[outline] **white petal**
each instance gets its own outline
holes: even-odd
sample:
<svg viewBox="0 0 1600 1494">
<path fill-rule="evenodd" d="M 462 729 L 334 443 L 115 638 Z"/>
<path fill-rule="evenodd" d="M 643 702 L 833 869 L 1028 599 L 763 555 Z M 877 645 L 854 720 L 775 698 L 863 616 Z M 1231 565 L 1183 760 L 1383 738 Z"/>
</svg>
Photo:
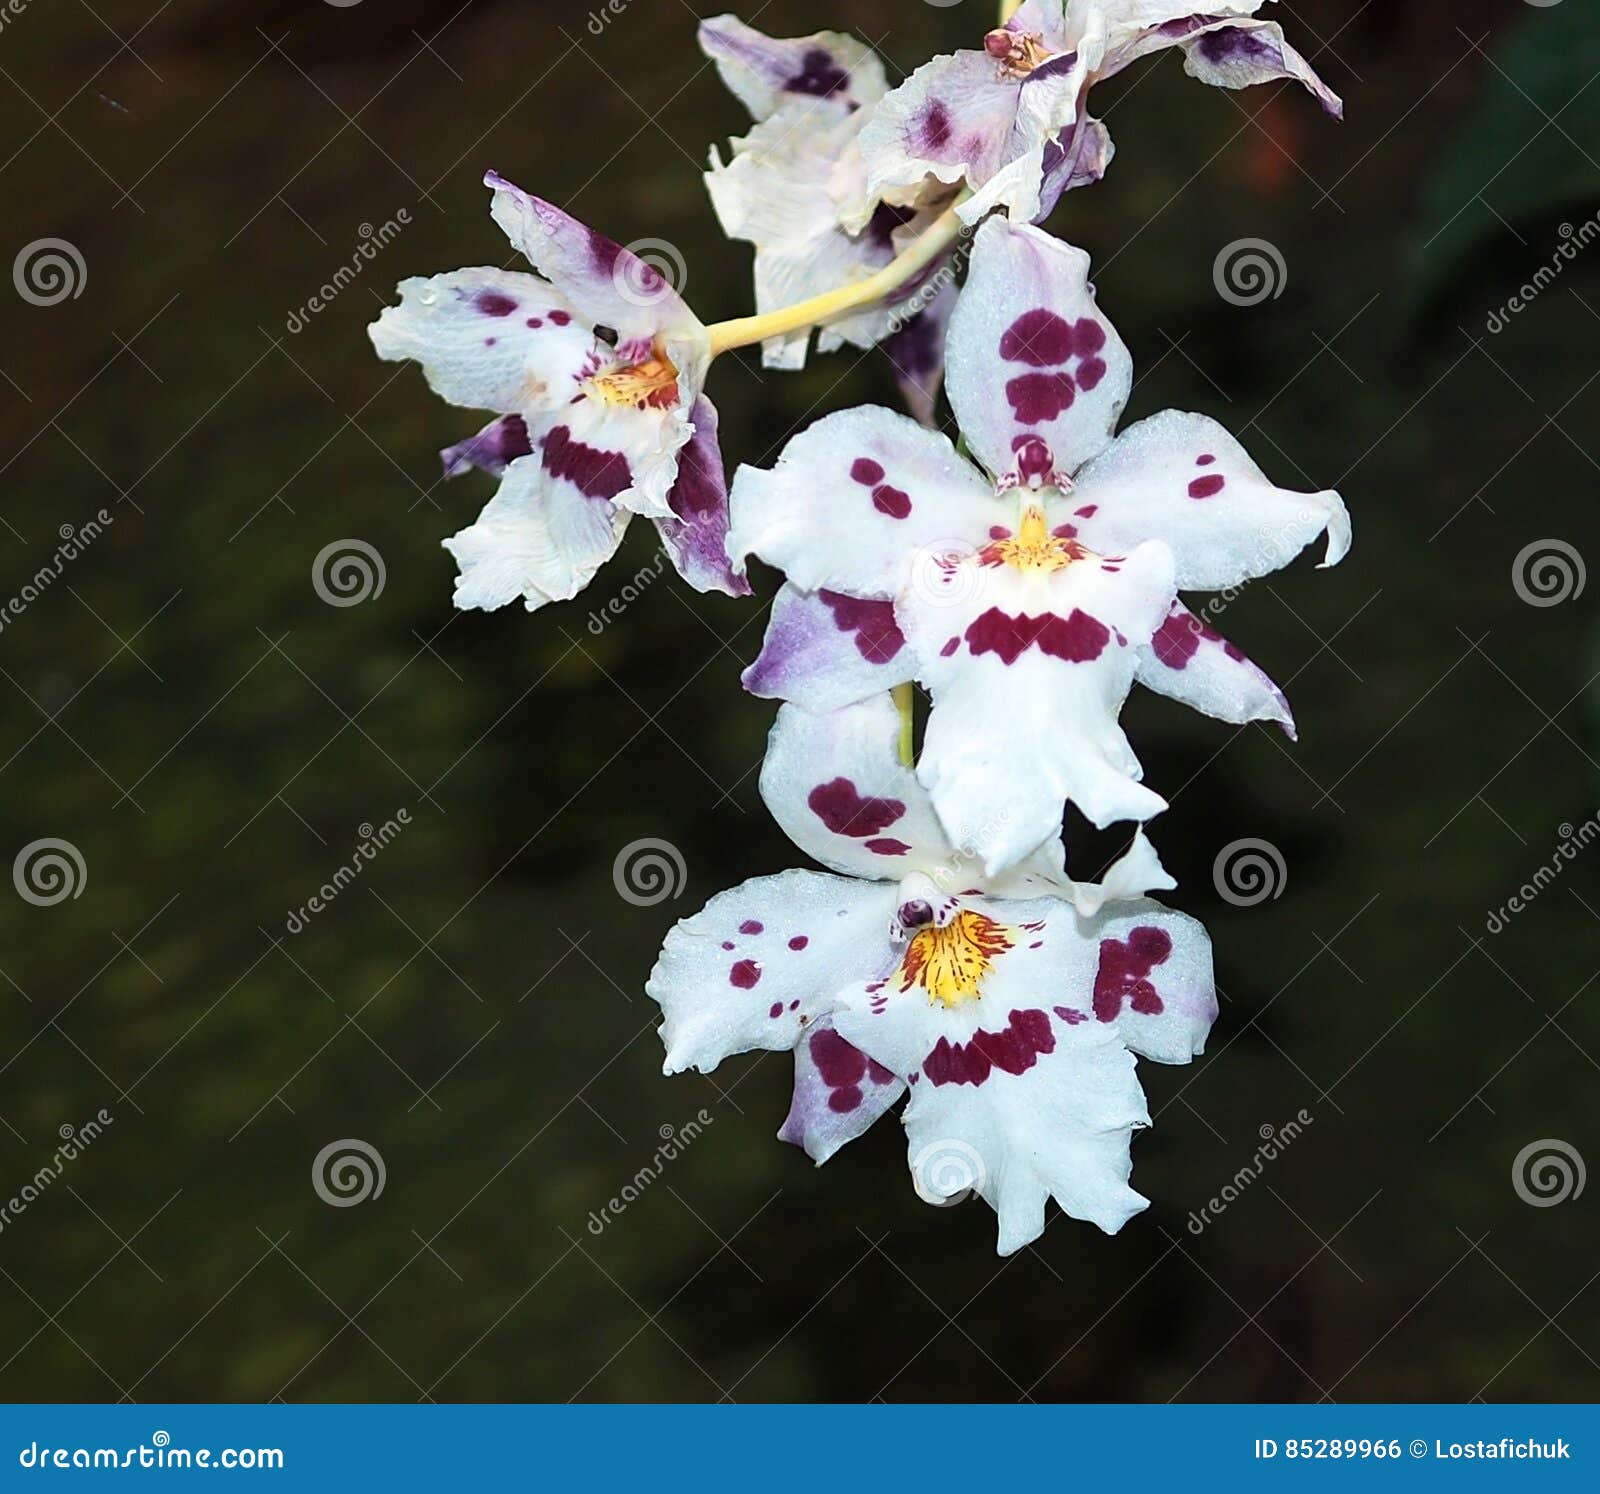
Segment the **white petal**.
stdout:
<svg viewBox="0 0 1600 1494">
<path fill-rule="evenodd" d="M 979 543 L 987 533 L 992 494 L 989 484 L 943 437 L 894 412 L 870 405 L 831 413 L 790 441 L 772 471 L 742 466 L 734 480 L 729 553 L 738 571 L 750 553 L 785 571 L 791 582 L 809 591 L 835 590 L 862 596 L 892 597 L 915 566 L 918 552 L 949 542 Z"/>
<path fill-rule="evenodd" d="M 1263 670 L 1176 600 L 1167 618 L 1147 647 L 1140 649 L 1135 679 L 1141 684 L 1215 718 L 1236 724 L 1258 721 L 1274 721 L 1281 725 L 1292 741 L 1296 736 L 1292 714 L 1283 693 Z"/>
<path fill-rule="evenodd" d="M 919 677 L 935 698 L 918 770 L 953 841 L 980 856 L 991 875 L 1014 863 L 1045 841 L 1059 837 L 1064 802 L 1070 799 L 1101 828 L 1119 819 L 1145 820 L 1165 808 L 1165 801 L 1137 782 L 1142 772 L 1116 720 L 1132 682 L 1136 653 L 1165 616 L 1173 596 L 1171 556 L 1154 544 L 1125 557 L 1080 560 L 1046 576 L 1021 577 L 1008 566 L 967 565 L 947 602 L 911 591 L 897 603 L 897 616 L 919 659 Z"/>
<path fill-rule="evenodd" d="M 895 899 L 894 888 L 799 870 L 749 881 L 712 899 L 702 911 L 674 926 L 645 988 L 662 1009 L 667 1074 L 693 1068 L 707 1073 L 727 1056 L 754 1049 L 785 1050 L 793 1047 L 811 1023 L 832 1011 L 836 994 L 845 985 L 880 974 L 895 962 L 887 933 Z"/>
<path fill-rule="evenodd" d="M 1067 1216 L 1086 1221 L 1113 1235 L 1149 1202 L 1130 1187 L 1132 1134 L 1151 1123 L 1131 1054 L 1111 1034 L 1069 1035 L 1027 1075 L 999 1075 L 981 1091 L 954 1085 L 936 1089 L 925 1081 L 914 1086 L 904 1115 L 909 1163 L 924 1195 L 937 1197 L 941 1179 L 960 1188 L 962 1167 L 975 1172 L 970 1185 L 997 1211 L 997 1253 L 1008 1256 L 1043 1234 L 1045 1201 L 1052 1195 Z"/>
<path fill-rule="evenodd" d="M 582 590 L 619 544 L 629 516 L 606 499 L 586 496 L 571 481 L 551 475 L 539 453 L 509 463 L 497 492 L 474 523 L 442 543 L 456 559 L 459 571 L 453 600 L 458 609 L 495 609 L 521 597 L 530 612 L 552 600 L 566 600 Z"/>
<path fill-rule="evenodd" d="M 1103 553 L 1153 539 L 1165 541 L 1173 551 L 1179 589 L 1209 591 L 1231 587 L 1282 568 L 1323 531 L 1328 535 L 1325 567 L 1338 563 L 1349 550 L 1351 535 L 1348 512 L 1336 491 L 1305 494 L 1274 487 L 1235 439 L 1218 423 L 1203 415 L 1166 411 L 1133 425 L 1080 473 L 1073 495 L 1082 541 Z"/>
<path fill-rule="evenodd" d="M 893 602 L 885 600 L 863 600 L 830 591 L 810 593 L 786 583 L 776 595 L 761 653 L 741 678 L 746 689 L 758 697 L 791 701 L 813 712 L 833 711 L 889 689 L 912 678 L 916 664 L 895 619 Z"/>
<path fill-rule="evenodd" d="M 602 351 L 589 328 L 578 321 L 569 302 L 547 283 L 531 275 L 481 267 L 403 281 L 398 285 L 399 305 L 387 307 L 367 330 L 379 357 L 389 361 L 418 360 L 432 390 L 451 404 L 503 413 L 528 413 L 558 408 L 574 396 L 580 379 L 595 371 Z"/>
<path fill-rule="evenodd" d="M 841 1038 L 825 1017 L 814 1023 L 795 1047 L 795 1083 L 791 1107 L 778 1138 L 803 1148 L 819 1167 L 847 1143 L 862 1134 L 906 1092 L 906 1083 Z"/>
<path fill-rule="evenodd" d="M 879 695 L 844 709 L 819 715 L 794 706 L 782 707 L 772 731 L 761 775 L 761 793 L 771 813 L 796 845 L 830 869 L 857 877 L 899 880 L 912 872 L 930 872 L 953 860 L 953 853 L 924 790 L 898 756 L 899 714 L 887 695 Z"/>
<path fill-rule="evenodd" d="M 1017 480 L 1020 456 L 1024 470 L 1054 472 L 1065 478 L 1107 445 L 1132 387 L 1132 359 L 1124 343 L 1095 307 L 1087 254 L 1033 227 L 993 217 L 978 230 L 969 276 L 952 319 L 947 346 L 949 396 L 962 432 L 975 456 L 1000 479 Z"/>
</svg>

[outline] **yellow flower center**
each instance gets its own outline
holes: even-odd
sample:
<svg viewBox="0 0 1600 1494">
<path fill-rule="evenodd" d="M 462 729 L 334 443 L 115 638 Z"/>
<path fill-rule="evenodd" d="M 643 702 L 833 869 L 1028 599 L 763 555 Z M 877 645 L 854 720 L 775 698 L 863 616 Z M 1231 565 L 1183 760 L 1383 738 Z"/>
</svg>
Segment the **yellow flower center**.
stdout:
<svg viewBox="0 0 1600 1494">
<path fill-rule="evenodd" d="M 920 984 L 932 1004 L 935 1000 L 951 1008 L 981 996 L 981 984 L 996 958 L 1012 947 L 1015 941 L 1011 929 L 973 910 L 963 910 L 945 927 L 930 925 L 921 928 L 910 942 L 895 978 L 898 990 L 903 993 Z"/>
<path fill-rule="evenodd" d="M 994 541 L 980 552 L 980 562 L 988 566 L 1009 565 L 1021 572 L 1052 572 L 1086 556 L 1089 550 L 1075 539 L 1049 533 L 1042 509 L 1030 505 L 1024 513 L 1016 536 Z"/>
<path fill-rule="evenodd" d="M 596 376 L 590 382 L 591 389 L 605 404 L 613 406 L 630 406 L 638 410 L 671 408 L 677 401 L 678 370 L 670 360 L 658 352 L 640 363 Z"/>
</svg>

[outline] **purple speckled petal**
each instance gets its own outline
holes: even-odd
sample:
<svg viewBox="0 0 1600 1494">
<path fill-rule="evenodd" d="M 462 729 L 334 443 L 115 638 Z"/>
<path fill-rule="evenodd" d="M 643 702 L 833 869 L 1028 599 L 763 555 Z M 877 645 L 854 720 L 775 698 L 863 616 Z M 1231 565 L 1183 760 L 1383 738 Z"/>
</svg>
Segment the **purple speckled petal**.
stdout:
<svg viewBox="0 0 1600 1494">
<path fill-rule="evenodd" d="M 840 1037 L 826 1018 L 814 1024 L 795 1047 L 795 1085 L 790 1109 L 778 1139 L 801 1147 L 819 1167 L 847 1143 L 861 1135 L 906 1092 L 906 1083 Z"/>
<path fill-rule="evenodd" d="M 891 600 L 863 600 L 830 591 L 812 594 L 785 583 L 775 598 L 761 653 L 741 677 L 746 690 L 757 697 L 790 701 L 818 713 L 840 709 L 912 679 L 916 663 L 896 622 Z"/>
<path fill-rule="evenodd" d="M 785 571 L 791 581 L 811 591 L 833 590 L 861 597 L 892 599 L 924 565 L 955 543 L 974 549 L 988 540 L 994 489 L 975 466 L 957 454 L 945 435 L 925 429 L 908 417 L 881 407 L 865 406 L 832 412 L 790 440 L 771 471 L 743 465 L 734 478 L 729 548 L 737 569 L 751 553 Z"/>
<path fill-rule="evenodd" d="M 1276 721 L 1293 741 L 1297 735 L 1287 699 L 1269 676 L 1232 644 L 1200 620 L 1180 602 L 1174 601 L 1165 622 L 1139 651 L 1134 678 L 1143 685 L 1217 719 L 1237 725 L 1257 721 Z"/>
<path fill-rule="evenodd" d="M 508 415 L 492 421 L 475 435 L 442 450 L 440 454 L 445 478 L 451 479 L 475 468 L 497 477 L 501 476 L 510 462 L 530 454 L 532 449 L 525 420 L 519 415 Z"/>
<path fill-rule="evenodd" d="M 1043 178 L 1039 195 L 1040 209 L 1034 221 L 1042 224 L 1054 210 L 1063 195 L 1072 190 L 1093 184 L 1102 179 L 1116 152 L 1107 127 L 1099 120 L 1085 116 L 1078 124 L 1066 145 L 1052 143 L 1046 146 L 1043 158 Z"/>
<path fill-rule="evenodd" d="M 1072 499 L 1084 509 L 1075 521 L 1081 541 L 1101 554 L 1116 554 L 1150 539 L 1165 542 L 1174 556 L 1179 590 L 1220 591 L 1281 569 L 1321 534 L 1328 536 L 1324 567 L 1339 563 L 1351 545 L 1351 522 L 1338 492 L 1301 493 L 1276 487 L 1224 426 L 1206 416 L 1168 410 L 1133 424 L 1079 473 Z"/>
<path fill-rule="evenodd" d="M 806 100 L 816 107 L 852 111 L 881 97 L 886 87 L 882 63 L 871 49 L 852 36 L 830 31 L 793 39 L 771 38 L 727 14 L 702 21 L 699 31 L 700 47 L 716 64 L 725 85 L 745 104 L 756 121 L 765 120 L 791 99 Z"/>
<path fill-rule="evenodd" d="M 787 1051 L 802 1040 L 808 1028 L 831 1012 L 836 992 L 851 982 L 879 978 L 893 966 L 895 955 L 888 932 L 897 894 L 896 887 L 799 869 L 751 880 L 712 899 L 700 912 L 673 926 L 645 990 L 662 1007 L 665 1072 L 710 1071 L 727 1056 L 753 1050 Z"/>
<path fill-rule="evenodd" d="M 1343 118 L 1343 103 L 1321 80 L 1303 56 L 1287 43 L 1279 24 L 1251 19 L 1244 13 L 1260 7 L 1240 5 L 1174 18 L 1164 24 L 1136 31 L 1125 28 L 1114 35 L 1099 74 L 1107 78 L 1149 53 L 1178 45 L 1186 54 L 1185 71 L 1202 82 L 1233 89 L 1286 79 L 1299 82 L 1319 101 L 1325 112 L 1337 119 Z"/>
<path fill-rule="evenodd" d="M 1088 279 L 1089 255 L 1038 229 L 994 216 L 979 228 L 969 274 L 953 318 L 947 348 L 949 397 L 971 451 L 1004 484 L 1039 475 L 1046 482 L 1060 482 L 1107 445 L 1132 387 L 1132 357 L 1112 326 L 1099 311 Z"/>
<path fill-rule="evenodd" d="M 617 331 L 621 356 L 647 356 L 653 339 L 661 335 L 704 336 L 700 324 L 664 275 L 653 265 L 544 200 L 527 193 L 491 170 L 484 181 L 494 191 L 491 214 L 515 247 L 577 307 L 592 326 L 607 326 Z"/>
<path fill-rule="evenodd" d="M 893 367 L 904 400 L 910 413 L 925 427 L 936 428 L 935 412 L 944 377 L 946 334 L 958 297 L 956 285 L 947 282 L 941 284 L 931 300 L 895 333 L 883 341 L 883 348 Z"/>
<path fill-rule="evenodd" d="M 1016 123 L 1020 85 L 1016 80 L 999 78 L 994 60 L 982 51 L 963 51 L 925 63 L 877 105 L 861 132 L 860 147 L 868 169 L 868 196 L 901 205 L 913 202 L 931 176 L 944 183 L 986 183 L 1006 161 Z"/>
<path fill-rule="evenodd" d="M 666 550 L 681 576 L 698 591 L 721 591 L 731 596 L 747 596 L 751 592 L 747 578 L 733 573 L 727 555 L 726 540 L 729 520 L 727 487 L 718 435 L 718 416 L 710 400 L 702 396 L 691 413 L 695 433 L 679 453 L 677 480 L 668 498 L 674 517 L 655 520 Z"/>
<path fill-rule="evenodd" d="M 763 800 L 788 837 L 806 853 L 831 870 L 860 877 L 899 880 L 914 872 L 947 875 L 957 854 L 940 827 L 928 795 L 898 756 L 899 716 L 886 693 L 837 711 L 819 714 L 791 705 L 783 706 L 773 727 L 760 781 Z"/>
<path fill-rule="evenodd" d="M 403 280 L 398 286 L 399 304 L 387 307 L 367 330 L 378 356 L 388 361 L 417 360 L 434 392 L 452 404 L 506 414 L 526 414 L 565 406 L 577 392 L 580 381 L 594 372 L 605 350 L 578 320 L 571 305 L 553 286 L 533 275 L 483 267 Z"/>
<path fill-rule="evenodd" d="M 1203 82 L 1233 89 L 1284 79 L 1297 81 L 1316 97 L 1326 113 L 1337 120 L 1343 117 L 1343 102 L 1322 81 L 1304 58 L 1285 41 L 1281 26 L 1274 23 L 1251 21 L 1208 28 L 1195 38 L 1182 44 L 1186 55 L 1185 71 Z"/>
</svg>

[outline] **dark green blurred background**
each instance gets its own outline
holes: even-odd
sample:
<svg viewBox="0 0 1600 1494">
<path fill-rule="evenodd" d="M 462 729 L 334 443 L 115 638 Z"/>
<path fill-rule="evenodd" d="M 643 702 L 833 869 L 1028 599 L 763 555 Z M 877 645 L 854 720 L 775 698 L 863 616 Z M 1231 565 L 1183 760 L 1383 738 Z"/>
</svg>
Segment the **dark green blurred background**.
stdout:
<svg viewBox="0 0 1600 1494">
<path fill-rule="evenodd" d="M 1135 417 L 1175 404 L 1224 419 L 1279 481 L 1344 490 L 1357 531 L 1348 563 L 1322 574 L 1309 561 L 1245 591 L 1223 626 L 1291 691 L 1303 740 L 1229 729 L 1142 694 L 1126 714 L 1151 782 L 1173 800 L 1155 835 L 1188 909 L 1211 927 L 1225 1001 L 1209 1054 L 1190 1071 L 1141 1066 L 1158 1125 L 1135 1144 L 1135 1183 L 1154 1203 L 1115 1240 L 1057 1217 L 1036 1247 L 998 1262 L 987 1208 L 929 1209 L 910 1190 L 899 1127 L 887 1121 L 820 1172 L 772 1137 L 788 1106 L 788 1058 L 736 1059 L 711 1078 L 664 1079 L 643 982 L 665 929 L 723 887 L 798 860 L 761 808 L 754 781 L 772 709 L 738 691 L 775 579 L 744 605 L 654 583 L 598 636 L 586 623 L 652 555 L 644 525 L 581 601 L 539 614 L 452 615 L 446 536 L 492 491 L 481 476 L 439 485 L 435 450 L 476 426 L 370 352 L 364 328 L 402 276 L 508 259 L 479 180 L 491 165 L 623 241 L 660 237 L 683 252 L 689 299 L 707 320 L 747 311 L 748 248 L 720 240 L 698 176 L 706 148 L 746 123 L 696 49 L 688 0 L 636 0 L 593 34 L 587 6 L 444 0 L 35 3 L 0 29 L 4 255 L 59 237 L 83 255 L 81 295 L 40 307 L 4 288 L 1 594 L 18 595 L 71 526 L 106 508 L 115 522 L 0 634 L 4 855 L 59 837 L 83 855 L 81 895 L 49 907 L 0 898 L 0 1196 L 21 1188 L 103 1106 L 114 1122 L 0 1233 L 0 1392 L 14 1399 L 1234 1399 L 1592 1399 L 1600 1389 L 1595 1188 L 1550 1208 L 1523 1203 L 1512 1181 L 1518 1152 L 1551 1138 L 1596 1161 L 1600 848 L 1583 853 L 1497 936 L 1484 923 L 1597 807 L 1594 589 L 1547 608 L 1518 599 L 1513 560 L 1550 538 L 1600 558 L 1600 246 L 1491 336 L 1485 320 L 1600 207 L 1600 29 L 1591 0 L 1296 0 L 1276 16 L 1349 106 L 1341 129 L 1295 90 L 1205 90 L 1163 56 L 1097 93 L 1120 151 L 1105 183 L 1069 197 L 1051 225 L 1093 252 L 1101 303 L 1136 353 Z M 848 354 L 786 376 L 731 358 L 713 372 L 728 461 L 768 462 L 791 429 L 829 408 L 895 398 L 885 361 Z M 772 0 L 744 17 L 781 36 L 836 23 L 881 44 L 895 77 L 990 25 L 990 5 Z M 614 890 L 613 857 L 645 836 L 678 846 L 689 870 L 680 898 L 639 909 Z M 1281 848 L 1288 880 L 1279 900 L 1236 908 L 1213 885 L 1217 852 L 1248 836 Z M 387 1167 L 382 1196 L 332 1209 L 311 1186 L 317 1152 L 342 1137 L 369 1142 Z M 1217 295 L 1212 263 L 1242 237 L 1274 244 L 1288 271 L 1282 297 L 1242 310 Z M 355 537 L 382 556 L 387 585 L 361 606 L 328 607 L 311 587 L 317 553 Z M 1315 1123 L 1203 1236 L 1184 1223 L 1302 1107 Z M 411 824 L 330 908 L 289 937 L 285 918 L 402 807 Z M 715 1123 L 598 1237 L 585 1224 L 703 1106 Z M 412 223 L 299 334 L 287 320 L 401 208 Z"/>
</svg>

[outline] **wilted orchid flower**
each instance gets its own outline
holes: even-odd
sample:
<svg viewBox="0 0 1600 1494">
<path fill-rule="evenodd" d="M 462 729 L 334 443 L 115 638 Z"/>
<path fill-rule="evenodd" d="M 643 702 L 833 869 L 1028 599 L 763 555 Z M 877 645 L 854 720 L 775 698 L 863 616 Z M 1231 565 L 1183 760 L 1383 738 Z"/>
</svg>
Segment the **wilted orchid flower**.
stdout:
<svg viewBox="0 0 1600 1494">
<path fill-rule="evenodd" d="M 1008 1255 L 1039 1236 L 1051 1194 L 1066 1213 L 1113 1232 L 1147 1204 L 1129 1185 L 1131 1133 L 1151 1124 L 1132 1054 L 1178 1064 L 1201 1052 L 1216 1012 L 1209 940 L 1198 922 L 1140 897 L 1149 886 L 1172 886 L 1142 836 L 1099 888 L 1065 882 L 1059 842 L 998 879 L 989 879 L 944 836 L 926 793 L 896 758 L 897 714 L 886 696 L 822 717 L 787 705 L 778 715 L 760 782 L 767 805 L 794 842 L 835 874 L 792 869 L 727 891 L 671 931 L 646 990 L 662 1006 L 666 1072 L 712 1069 L 726 1057 L 754 1049 L 795 1050 L 793 1106 L 780 1134 L 821 1164 L 910 1091 L 904 1117 L 913 1182 L 931 1203 L 975 1189 L 999 1215 L 999 1252 Z"/>
<path fill-rule="evenodd" d="M 1058 836 L 1066 799 L 1097 825 L 1155 815 L 1166 803 L 1138 781 L 1142 770 L 1116 720 L 1134 679 L 1224 720 L 1290 720 L 1282 696 L 1261 671 L 1209 630 L 1194 631 L 1175 591 L 1226 589 L 1278 569 L 1325 530 L 1330 566 L 1349 550 L 1349 519 L 1338 493 L 1297 494 L 1274 487 L 1229 433 L 1207 416 L 1166 411 L 1111 436 L 1131 389 L 1131 355 L 1094 303 L 1086 255 L 1037 229 L 994 217 L 981 227 L 948 342 L 950 401 L 979 471 L 939 435 L 876 406 L 835 412 L 792 439 L 771 471 L 742 467 L 734 482 L 729 550 L 738 569 L 752 552 L 786 573 L 761 655 L 745 676 L 746 688 L 822 711 L 914 679 L 934 698 L 917 772 L 947 831 L 996 873 Z"/>
<path fill-rule="evenodd" d="M 988 32 L 979 48 L 942 56 L 923 66 L 883 99 L 862 131 L 860 146 L 868 166 L 868 197 L 896 204 L 927 190 L 926 182 L 967 183 L 975 193 L 959 210 L 972 223 L 998 205 L 1019 222 L 1038 217 L 1042 182 L 1055 160 L 1082 150 L 1081 135 L 1091 125 L 1085 105 L 1091 87 L 1149 53 L 1176 45 L 1185 53 L 1185 71 L 1205 82 L 1235 89 L 1287 77 L 1301 82 L 1333 117 L 1342 116 L 1342 104 L 1287 42 L 1275 23 L 1250 19 L 1265 0 L 1222 0 L 1197 13 L 1193 0 L 1027 0 L 1004 26 Z"/>
<path fill-rule="evenodd" d="M 865 200 L 866 170 L 856 142 L 862 125 L 887 88 L 882 62 L 870 48 L 852 36 L 830 32 L 794 39 L 771 39 L 728 14 L 701 22 L 700 46 L 757 123 L 748 134 L 731 142 L 732 157 L 726 164 L 714 146 L 706 183 L 720 222 L 727 235 L 755 244 L 754 285 L 758 315 L 833 291 L 883 268 L 933 223 L 958 190 L 937 184 L 902 207 L 873 209 Z M 954 297 L 953 283 L 928 284 L 943 261 L 936 260 L 883 300 L 817 328 L 817 349 L 826 354 L 846 345 L 866 350 L 886 339 L 908 400 L 924 419 L 930 416 L 942 376 L 942 338 Z M 804 366 L 813 329 L 807 327 L 764 340 L 763 364 L 792 371 Z M 862 220 L 854 231 L 844 228 L 844 217 Z"/>
<path fill-rule="evenodd" d="M 474 524 L 444 542 L 460 566 L 454 599 L 458 608 L 498 608 L 521 596 L 529 610 L 576 595 L 616 550 L 632 513 L 652 518 L 677 569 L 695 588 L 746 595 L 749 586 L 730 572 L 724 552 L 728 504 L 714 408 L 701 391 L 712 355 L 707 331 L 655 266 L 491 172 L 492 216 L 542 276 L 481 266 L 402 282 L 399 305 L 387 308 L 368 331 L 381 358 L 418 360 L 434 392 L 454 404 L 498 413 L 480 433 L 442 452 L 447 478 L 477 466 L 501 478 L 499 489 Z"/>
<path fill-rule="evenodd" d="M 898 194 L 896 206 L 874 199 L 857 139 L 887 89 L 882 62 L 870 48 L 852 36 L 829 32 L 793 39 L 773 39 L 727 15 L 701 22 L 700 45 L 757 122 L 749 134 L 731 141 L 732 157 L 725 163 L 714 147 L 706 182 L 722 227 L 729 236 L 755 244 L 755 300 L 759 315 L 832 291 L 881 270 L 923 235 L 955 198 L 959 188 L 929 178 L 918 191 Z M 816 346 L 825 354 L 847 344 L 866 350 L 883 341 L 909 406 L 923 423 L 930 423 L 942 377 L 944 336 L 956 296 L 954 276 L 942 268 L 956 244 L 953 235 L 945 250 L 876 303 L 819 326 Z M 1039 217 L 1047 215 L 1065 191 L 1098 180 L 1110 159 L 1109 136 L 1092 120 L 1072 158 L 1055 151 L 1040 194 Z M 762 359 L 769 368 L 796 369 L 804 365 L 812 330 L 809 326 L 766 339 Z"/>
</svg>

